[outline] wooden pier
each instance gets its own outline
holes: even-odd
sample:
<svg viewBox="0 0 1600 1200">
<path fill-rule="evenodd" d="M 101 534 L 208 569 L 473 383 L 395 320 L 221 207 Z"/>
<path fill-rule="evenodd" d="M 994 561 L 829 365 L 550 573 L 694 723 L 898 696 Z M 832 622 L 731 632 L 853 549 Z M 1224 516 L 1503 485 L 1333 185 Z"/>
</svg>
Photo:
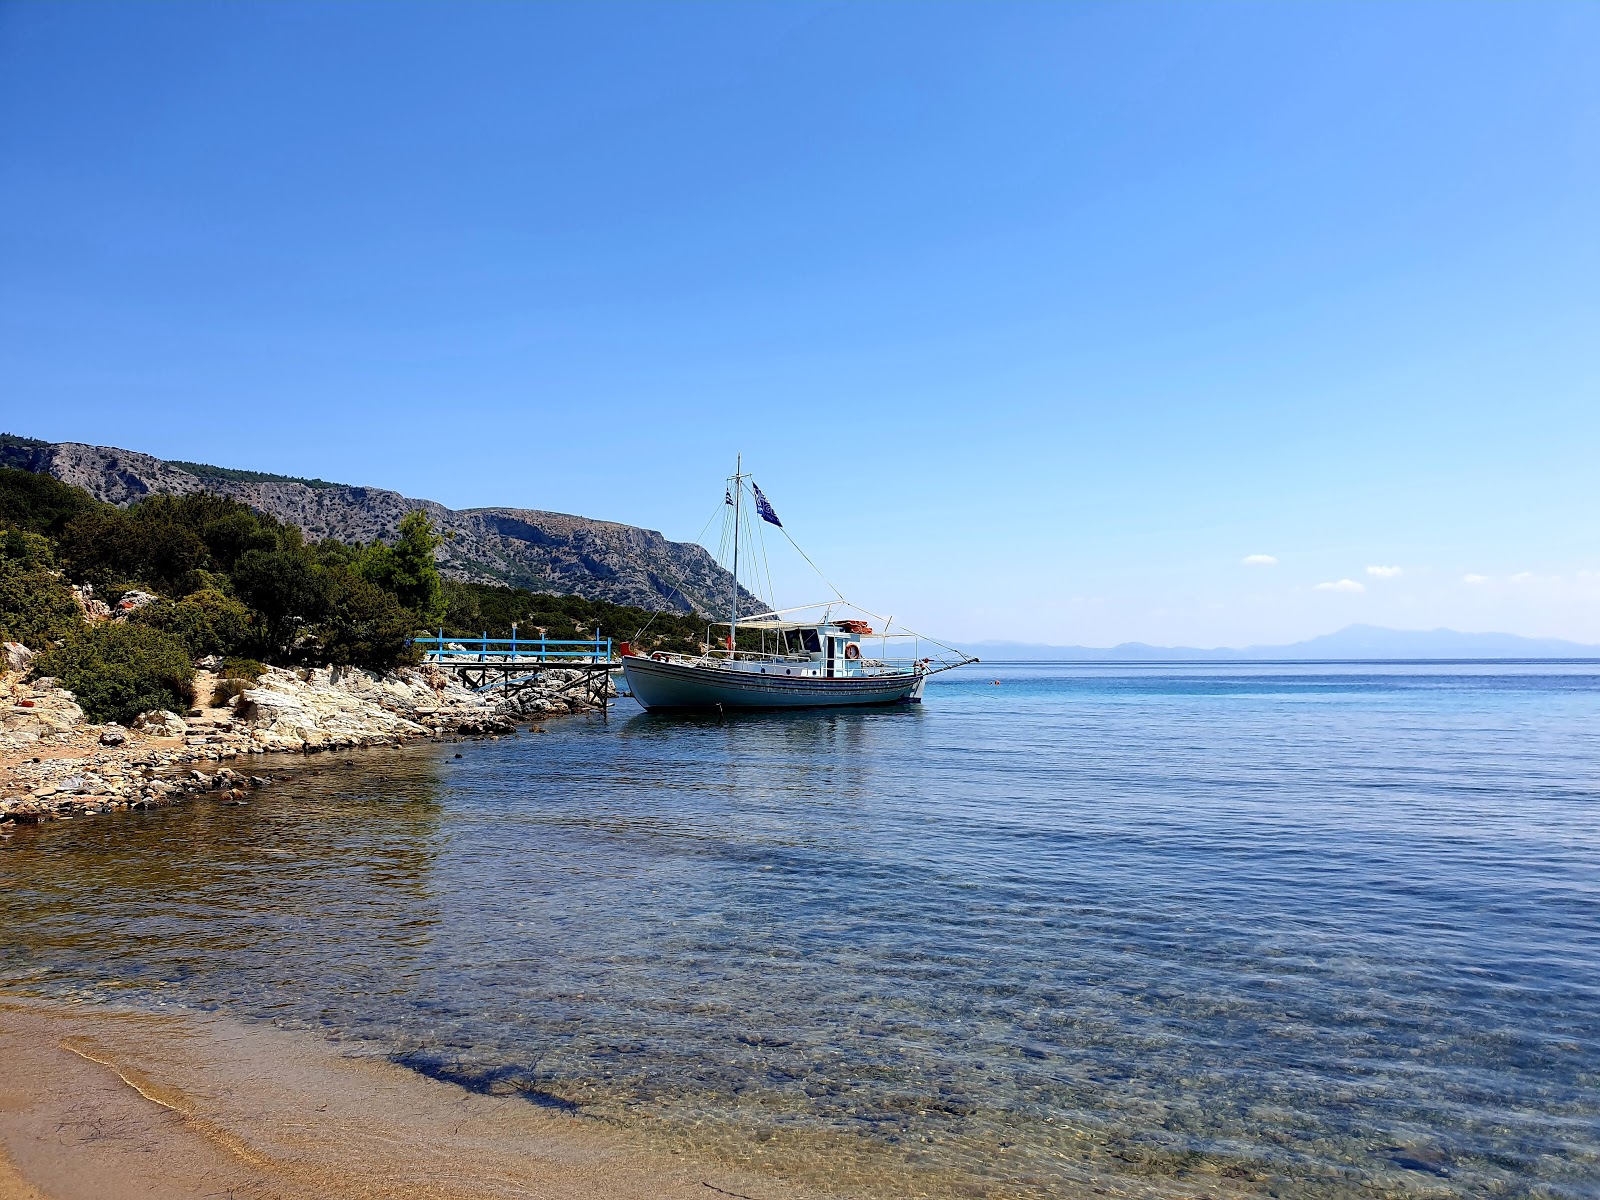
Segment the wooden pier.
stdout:
<svg viewBox="0 0 1600 1200">
<path fill-rule="evenodd" d="M 486 634 L 478 638 L 446 637 L 441 630 L 435 637 L 413 639 L 423 651 L 423 664 L 454 674 L 466 686 L 478 692 L 501 691 L 510 698 L 525 690 L 549 691 L 548 682 L 553 671 L 571 675 L 556 690 L 557 694 L 575 693 L 588 703 L 607 707 L 610 673 L 620 667 L 611 639 L 597 635 L 591 640 L 531 639 L 515 637 L 494 640 Z"/>
</svg>

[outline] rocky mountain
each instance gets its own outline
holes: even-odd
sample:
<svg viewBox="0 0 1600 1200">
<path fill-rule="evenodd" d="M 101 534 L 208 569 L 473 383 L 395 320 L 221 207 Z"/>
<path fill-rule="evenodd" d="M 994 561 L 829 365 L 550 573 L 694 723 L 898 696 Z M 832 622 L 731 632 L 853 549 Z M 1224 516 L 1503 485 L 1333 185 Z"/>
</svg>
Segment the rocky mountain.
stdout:
<svg viewBox="0 0 1600 1200">
<path fill-rule="evenodd" d="M 152 495 L 205 491 L 233 497 L 283 521 L 300 526 L 311 540 L 330 538 L 346 542 L 393 538 L 404 515 L 420 508 L 448 538 L 437 554 L 442 574 L 465 582 L 500 583 L 542 592 L 578 595 L 659 610 L 706 613 L 723 609 L 732 578 L 701 545 L 668 541 L 660 533 L 622 524 L 545 511 L 507 508 L 456 510 L 380 488 L 354 486 L 164 460 L 122 449 L 74 443 L 53 443 L 7 435 L 0 437 L 0 465 L 48 474 L 122 507 Z M 754 611 L 761 603 L 741 588 Z"/>
</svg>

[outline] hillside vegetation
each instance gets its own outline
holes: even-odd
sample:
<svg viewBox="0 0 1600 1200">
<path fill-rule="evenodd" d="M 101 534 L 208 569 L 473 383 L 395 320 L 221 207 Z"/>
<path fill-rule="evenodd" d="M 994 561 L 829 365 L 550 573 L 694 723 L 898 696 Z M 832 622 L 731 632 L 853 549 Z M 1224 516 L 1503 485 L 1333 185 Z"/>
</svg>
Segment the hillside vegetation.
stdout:
<svg viewBox="0 0 1600 1200">
<path fill-rule="evenodd" d="M 137 451 L 0 434 L 0 465 L 48 476 L 112 505 L 127 509 L 159 496 L 184 497 L 201 491 L 232 500 L 302 531 L 303 543 L 392 544 L 400 537 L 400 522 L 420 509 L 443 541 L 435 555 L 436 567 L 445 579 L 606 600 L 616 605 L 700 615 L 723 612 L 735 591 L 731 577 L 701 545 L 669 541 L 659 532 L 615 522 L 538 510 L 494 507 L 457 510 L 378 487 L 350 485 L 188 461 L 165 461 Z M 746 592 L 743 603 L 748 612 L 760 603 Z"/>
<path fill-rule="evenodd" d="M 404 516 L 394 539 L 352 544 L 306 538 L 301 529 L 227 497 L 201 492 L 178 496 L 157 495 L 120 509 L 47 475 L 0 467 L 0 637 L 39 652 L 34 672 L 59 678 L 95 720 L 126 720 L 150 708 L 182 709 L 190 703 L 195 659 L 212 655 L 244 664 L 357 666 L 381 671 L 416 660 L 413 635 L 442 628 L 450 636 L 506 636 L 515 621 L 521 636 L 629 638 L 646 629 L 639 645 L 692 650 L 706 629 L 696 618 L 565 595 L 538 594 L 511 587 L 442 580 L 434 559 L 442 540 L 420 509 Z M 112 617 L 94 613 L 90 596 L 111 606 Z"/>
</svg>

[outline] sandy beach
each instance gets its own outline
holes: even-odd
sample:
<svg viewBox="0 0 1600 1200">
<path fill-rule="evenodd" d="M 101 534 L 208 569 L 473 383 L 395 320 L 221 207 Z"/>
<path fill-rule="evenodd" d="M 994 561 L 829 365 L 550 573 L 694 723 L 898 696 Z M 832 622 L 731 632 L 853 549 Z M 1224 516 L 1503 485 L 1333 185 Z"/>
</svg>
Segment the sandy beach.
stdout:
<svg viewBox="0 0 1600 1200">
<path fill-rule="evenodd" d="M 681 1200 L 729 1195 L 777 1200 L 801 1195 L 770 1178 L 752 1178 L 631 1145 L 622 1134 L 586 1120 L 541 1111 L 520 1098 L 477 1095 L 376 1059 L 342 1055 L 320 1039 L 208 1015 L 153 1014 L 86 1006 L 51 1004 L 0 996 L 0 1200 L 143 1200 L 214 1197 L 488 1200 L 492 1198 Z"/>
</svg>

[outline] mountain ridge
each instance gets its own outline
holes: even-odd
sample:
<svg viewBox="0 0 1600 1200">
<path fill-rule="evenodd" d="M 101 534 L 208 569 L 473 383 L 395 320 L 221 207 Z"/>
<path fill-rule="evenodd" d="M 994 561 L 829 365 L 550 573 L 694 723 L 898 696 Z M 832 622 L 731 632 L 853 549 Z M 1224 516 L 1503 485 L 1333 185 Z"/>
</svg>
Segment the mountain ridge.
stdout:
<svg viewBox="0 0 1600 1200">
<path fill-rule="evenodd" d="M 1303 661 L 1436 659 L 1600 659 L 1600 646 L 1550 638 L 1531 638 L 1501 633 L 1470 633 L 1441 628 L 1430 630 L 1400 630 L 1354 623 L 1335 632 L 1288 644 L 1226 648 L 1162 647 L 1132 641 L 1111 647 L 1058 646 L 1002 641 L 967 643 L 961 648 L 991 661 L 1019 660 L 1060 661 L 1237 661 L 1298 660 Z"/>
<path fill-rule="evenodd" d="M 13 435 L 0 435 L 0 465 L 50 475 L 122 508 L 148 496 L 205 491 L 237 499 L 284 522 L 299 525 L 310 539 L 350 542 L 394 539 L 405 514 L 420 508 L 447 539 L 436 555 L 441 573 L 464 582 L 499 584 L 671 611 L 708 613 L 726 606 L 732 578 L 702 545 L 668 541 L 661 533 L 615 522 L 541 510 L 494 507 L 454 510 L 430 500 L 410 498 L 392 490 L 165 460 L 135 451 L 75 442 L 55 443 Z M 765 606 L 741 587 L 754 612 Z"/>
</svg>

